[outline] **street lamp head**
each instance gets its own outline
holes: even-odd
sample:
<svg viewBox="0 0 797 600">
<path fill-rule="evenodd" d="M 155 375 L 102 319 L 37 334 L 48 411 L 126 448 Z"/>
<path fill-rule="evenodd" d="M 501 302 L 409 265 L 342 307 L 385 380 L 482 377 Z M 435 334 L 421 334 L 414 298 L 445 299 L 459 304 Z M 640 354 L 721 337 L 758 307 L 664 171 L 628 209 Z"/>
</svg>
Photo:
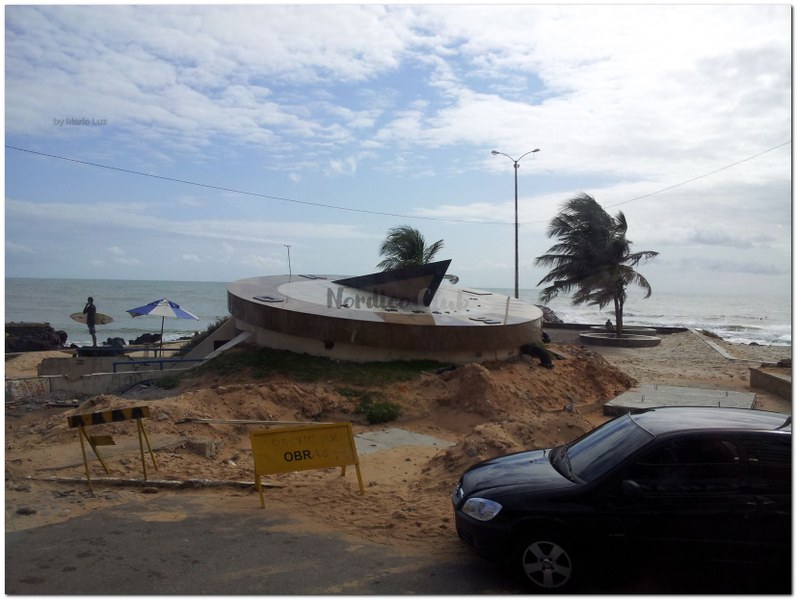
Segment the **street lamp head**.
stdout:
<svg viewBox="0 0 797 600">
<path fill-rule="evenodd" d="M 496 155 L 501 154 L 498 151 L 494 150 L 492 150 L 491 153 L 492 155 Z"/>
<path fill-rule="evenodd" d="M 539 152 L 540 150 L 541 149 L 537 148 L 533 150 L 532 149 L 532 153 Z"/>
</svg>

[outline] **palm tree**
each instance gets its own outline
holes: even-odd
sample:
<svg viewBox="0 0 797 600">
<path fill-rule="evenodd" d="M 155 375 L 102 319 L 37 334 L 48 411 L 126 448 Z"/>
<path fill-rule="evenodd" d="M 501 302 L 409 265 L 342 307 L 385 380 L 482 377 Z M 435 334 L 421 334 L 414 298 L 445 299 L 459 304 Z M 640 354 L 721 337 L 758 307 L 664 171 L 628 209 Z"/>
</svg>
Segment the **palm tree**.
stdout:
<svg viewBox="0 0 797 600">
<path fill-rule="evenodd" d="M 380 248 L 380 256 L 386 257 L 376 266 L 384 271 L 417 265 L 423 265 L 432 261 L 434 257 L 444 246 L 443 240 L 439 240 L 427 247 L 423 236 L 418 230 L 406 225 L 389 228 L 387 236 Z"/>
<path fill-rule="evenodd" d="M 572 301 L 575 305 L 584 304 L 597 305 L 602 309 L 611 302 L 614 306 L 617 337 L 622 335 L 623 309 L 626 298 L 626 288 L 630 285 L 638 285 L 646 291 L 645 298 L 653 293 L 649 282 L 634 269 L 638 264 L 659 255 L 654 251 L 630 252 L 632 242 L 626 238 L 628 224 L 622 211 L 613 218 L 589 195 L 583 193 L 568 200 L 548 226 L 547 236 L 559 238 L 559 242 L 551 247 L 547 253 L 535 259 L 535 266 L 554 266 L 538 284 L 551 283 L 540 292 L 540 300 L 545 303 L 559 294 L 573 292 Z"/>
</svg>

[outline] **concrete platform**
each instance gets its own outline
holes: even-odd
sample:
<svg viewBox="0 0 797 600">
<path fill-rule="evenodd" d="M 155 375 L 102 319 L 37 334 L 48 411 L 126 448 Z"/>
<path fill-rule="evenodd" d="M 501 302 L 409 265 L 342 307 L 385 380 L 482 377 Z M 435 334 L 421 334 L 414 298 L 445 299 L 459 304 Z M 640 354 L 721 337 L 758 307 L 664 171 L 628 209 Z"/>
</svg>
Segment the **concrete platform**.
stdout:
<svg viewBox="0 0 797 600">
<path fill-rule="evenodd" d="M 229 284 L 227 290 L 228 308 L 238 330 L 251 332 L 254 343 L 271 348 L 353 362 L 405 360 L 432 360 L 453 364 L 517 359 L 522 345 L 541 340 L 543 312 L 539 307 L 500 294 L 441 283 L 428 305 L 425 301 L 419 303 L 341 284 L 352 279 L 341 275 L 279 275 L 244 279 Z"/>
<path fill-rule="evenodd" d="M 402 446 L 432 446 L 440 448 L 446 448 L 454 445 L 454 443 L 439 439 L 430 436 L 409 431 L 397 428 L 392 428 L 387 430 L 368 432 L 355 435 L 355 442 L 358 455 L 362 455 Z"/>
<path fill-rule="evenodd" d="M 716 406 L 752 409 L 756 398 L 754 393 L 739 392 L 698 388 L 672 386 L 652 384 L 645 384 L 627 391 L 604 405 L 604 414 L 611 416 L 623 414 L 629 412 L 637 412 L 667 406 Z"/>
<path fill-rule="evenodd" d="M 583 332 L 579 334 L 579 341 L 585 344 L 610 347 L 635 348 L 645 348 L 658 346 L 661 342 L 661 338 L 657 336 L 637 334 L 635 333 L 625 333 L 618 337 L 614 334 L 607 333 L 587 332 Z"/>
</svg>

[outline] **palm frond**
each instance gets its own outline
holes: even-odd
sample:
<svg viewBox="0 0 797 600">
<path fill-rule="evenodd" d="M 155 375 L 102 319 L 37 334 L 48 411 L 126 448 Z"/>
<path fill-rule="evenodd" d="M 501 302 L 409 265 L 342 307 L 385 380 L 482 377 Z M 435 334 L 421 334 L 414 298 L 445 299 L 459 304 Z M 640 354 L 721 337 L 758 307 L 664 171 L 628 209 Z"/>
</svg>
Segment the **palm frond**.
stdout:
<svg viewBox="0 0 797 600">
<path fill-rule="evenodd" d="M 613 218 L 589 195 L 582 193 L 565 201 L 560 210 L 551 220 L 547 229 L 547 236 L 558 240 L 547 252 L 535 258 L 535 266 L 551 267 L 549 271 L 537 285 L 550 284 L 539 293 L 541 301 L 546 302 L 563 293 L 570 293 L 573 304 L 592 304 L 602 308 L 613 303 L 616 311 L 621 311 L 626 299 L 626 288 L 630 285 L 638 285 L 646 291 L 646 298 L 651 294 L 650 283 L 634 269 L 637 265 L 658 255 L 655 251 L 630 252 L 631 243 L 626 236 L 628 225 L 626 216 L 620 211 Z"/>
<path fill-rule="evenodd" d="M 423 235 L 416 229 L 406 224 L 389 229 L 386 237 L 380 246 L 379 253 L 384 258 L 376 267 L 382 270 L 392 270 L 409 266 L 422 265 L 432 261 L 434 257 L 444 246 L 444 240 L 439 240 L 427 247 Z"/>
</svg>

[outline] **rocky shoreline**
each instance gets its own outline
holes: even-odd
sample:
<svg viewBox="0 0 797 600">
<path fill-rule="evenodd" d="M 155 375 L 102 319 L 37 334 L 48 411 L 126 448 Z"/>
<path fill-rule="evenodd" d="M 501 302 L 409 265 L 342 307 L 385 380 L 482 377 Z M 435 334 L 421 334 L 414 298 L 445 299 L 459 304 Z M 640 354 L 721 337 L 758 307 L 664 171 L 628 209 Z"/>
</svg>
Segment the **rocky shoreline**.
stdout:
<svg viewBox="0 0 797 600">
<path fill-rule="evenodd" d="M 5 323 L 5 354 L 23 352 L 60 350 L 65 349 L 68 334 L 62 330 L 57 331 L 48 323 L 32 323 L 28 322 L 18 323 Z"/>
<path fill-rule="evenodd" d="M 62 330 L 56 330 L 48 323 L 13 322 L 5 324 L 5 355 L 23 352 L 41 352 L 74 349 L 78 347 L 75 343 L 67 346 L 67 333 Z M 129 341 L 130 345 L 159 343 L 161 334 L 144 333 L 134 340 Z M 125 346 L 125 340 L 121 338 L 110 338 L 100 344 L 103 346 Z"/>
</svg>

